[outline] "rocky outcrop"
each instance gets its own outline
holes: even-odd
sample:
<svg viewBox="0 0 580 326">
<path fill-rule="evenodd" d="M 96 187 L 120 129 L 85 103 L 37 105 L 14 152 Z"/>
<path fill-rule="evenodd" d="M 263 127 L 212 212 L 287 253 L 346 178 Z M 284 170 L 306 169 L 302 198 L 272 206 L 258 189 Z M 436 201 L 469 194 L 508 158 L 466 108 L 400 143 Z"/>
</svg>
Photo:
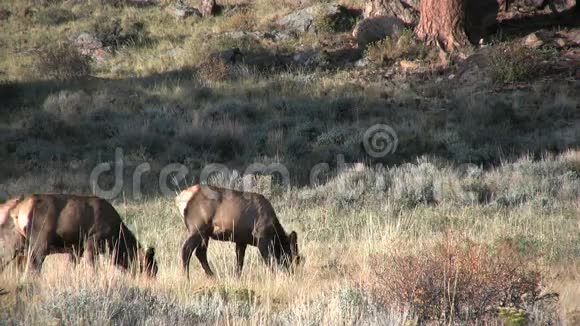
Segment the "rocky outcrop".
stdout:
<svg viewBox="0 0 580 326">
<path fill-rule="evenodd" d="M 111 56 L 109 49 L 105 47 L 102 41 L 92 34 L 88 33 L 81 33 L 75 37 L 72 41 L 82 55 L 88 56 L 92 58 L 97 61 L 103 61 L 109 59 Z"/>
<path fill-rule="evenodd" d="M 166 6 L 166 11 L 173 16 L 179 19 L 184 19 L 191 16 L 201 17 L 202 13 L 197 9 L 187 5 L 181 1 L 177 1 L 172 4 L 167 7 Z"/>
<path fill-rule="evenodd" d="M 276 23 L 279 27 L 286 31 L 299 32 L 297 33 L 307 32 L 314 33 L 331 30 L 336 31 L 340 31 L 349 30 L 352 26 L 352 18 L 347 9 L 341 5 L 335 4 L 318 4 L 302 9 L 293 12 L 277 20 Z"/>
<path fill-rule="evenodd" d="M 376 16 L 363 19 L 356 25 L 353 31 L 353 36 L 357 41 L 359 47 L 365 47 L 369 44 L 383 39 L 403 30 L 405 27 L 404 22 L 397 18 L 392 16 Z"/>
<path fill-rule="evenodd" d="M 419 5 L 419 0 L 367 0 L 363 12 L 363 16 L 366 18 L 376 16 L 391 16 L 396 17 L 408 25 L 416 25 L 419 20 L 419 13 L 418 9 Z"/>
</svg>

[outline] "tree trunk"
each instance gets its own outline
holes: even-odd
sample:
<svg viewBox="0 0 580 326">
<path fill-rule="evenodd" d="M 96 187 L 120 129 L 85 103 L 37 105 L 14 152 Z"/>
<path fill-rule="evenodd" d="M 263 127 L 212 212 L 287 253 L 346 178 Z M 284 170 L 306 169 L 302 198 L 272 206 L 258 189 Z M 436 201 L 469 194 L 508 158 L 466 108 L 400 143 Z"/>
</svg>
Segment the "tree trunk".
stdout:
<svg viewBox="0 0 580 326">
<path fill-rule="evenodd" d="M 430 43 L 435 42 L 439 42 L 446 51 L 451 51 L 457 48 L 468 44 L 468 40 L 465 29 L 465 4 L 464 0 L 421 0 L 420 7 L 420 20 L 416 32 L 417 37 Z"/>
</svg>

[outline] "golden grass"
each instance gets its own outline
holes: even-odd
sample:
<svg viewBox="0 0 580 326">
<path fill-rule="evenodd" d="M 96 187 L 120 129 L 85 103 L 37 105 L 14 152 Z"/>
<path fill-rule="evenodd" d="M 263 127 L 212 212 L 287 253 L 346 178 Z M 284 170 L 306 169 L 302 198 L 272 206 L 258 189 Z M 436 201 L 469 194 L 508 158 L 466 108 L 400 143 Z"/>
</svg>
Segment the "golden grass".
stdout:
<svg viewBox="0 0 580 326">
<path fill-rule="evenodd" d="M 194 256 L 189 281 L 181 274 L 179 251 L 186 236 L 186 230 L 171 198 L 146 198 L 140 201 L 117 201 L 113 203 L 143 245 L 156 246 L 160 271 L 156 281 L 134 278 L 110 267 L 103 258 L 95 272 L 83 265 L 74 268 L 62 257 L 49 257 L 39 278 L 19 275 L 13 270 L 0 274 L 0 287 L 10 292 L 0 297 L 0 319 L 6 317 L 23 324 L 111 323 L 122 324 L 189 324 L 198 317 L 209 323 L 222 324 L 370 324 L 374 323 L 399 324 L 414 320 L 413 312 L 404 307 L 378 308 L 367 301 L 352 304 L 357 283 L 370 277 L 372 269 L 370 257 L 395 251 L 417 255 L 451 229 L 479 243 L 490 244 L 505 238 L 520 239 L 525 247 L 539 248 L 547 272 L 546 290 L 559 292 L 561 316 L 571 325 L 580 319 L 580 293 L 577 286 L 579 273 L 578 258 L 580 215 L 577 193 L 578 184 L 562 177 L 556 185 L 543 173 L 560 167 L 558 160 L 563 160 L 570 171 L 580 171 L 580 151 L 571 151 L 554 158 L 544 158 L 545 167 L 538 167 L 530 157 L 520 159 L 514 172 L 511 164 L 486 171 L 481 180 L 495 196 L 505 196 L 506 206 L 472 201 L 462 187 L 466 180 L 448 168 L 398 171 L 390 191 L 348 201 L 339 196 L 337 182 L 317 188 L 295 188 L 285 191 L 274 191 L 269 195 L 286 230 L 298 230 L 300 249 L 306 260 L 294 275 L 268 272 L 255 248 L 249 248 L 242 278 L 234 277 L 234 244 L 211 241 L 209 248 L 209 259 L 217 277 L 208 280 Z M 72 6 L 58 3 L 75 13 L 76 20 L 49 27 L 35 23 L 33 19 L 8 19 L 0 31 L 0 80 L 29 81 L 39 79 L 30 63 L 47 44 L 63 41 L 82 31 L 89 30 L 98 17 L 139 19 L 144 22 L 152 42 L 143 46 L 121 46 L 111 60 L 93 67 L 93 75 L 120 80 L 129 77 L 145 77 L 198 66 L 210 52 L 239 44 L 211 36 L 227 31 L 264 28 L 295 8 L 286 1 L 268 0 L 247 1 L 227 0 L 219 3 L 227 5 L 250 4 L 250 10 L 234 10 L 219 18 L 176 20 L 159 7 L 115 7 L 98 5 L 96 0 Z M 198 116 L 202 110 L 218 101 L 194 96 L 203 89 L 211 94 L 238 99 L 258 99 L 249 103 L 264 111 L 265 120 L 283 120 L 288 117 L 273 111 L 274 104 L 295 99 L 308 103 L 314 99 L 330 99 L 348 96 L 361 99 L 361 114 L 371 114 L 369 120 L 390 119 L 390 115 L 371 115 L 375 107 L 396 112 L 419 96 L 411 87 L 399 86 L 392 95 L 382 81 L 361 86 L 347 71 L 315 74 L 305 70 L 272 74 L 240 69 L 233 81 L 205 81 L 190 77 L 180 80 L 162 79 L 152 87 L 128 81 L 118 96 L 104 86 L 89 97 L 79 93 L 58 93 L 48 96 L 39 110 L 74 119 L 75 112 L 64 112 L 78 106 L 88 110 L 112 105 L 111 97 L 121 103 L 109 109 L 138 113 L 141 107 L 157 106 L 178 107 L 195 112 L 175 120 L 177 134 L 193 130 L 210 130 L 240 139 L 253 125 L 228 120 L 204 128 Z M 55 191 L 82 192 L 88 188 L 86 171 L 60 167 L 40 177 L 31 173 L 1 185 L 0 189 L 12 193 Z M 575 94 L 561 89 L 556 97 L 548 96 L 542 107 L 561 118 L 573 110 L 577 101 Z M 251 159 L 278 160 L 286 146 L 287 133 L 281 128 L 267 131 L 266 142 L 269 157 Z M 409 200 L 409 206 L 400 203 L 434 185 L 442 187 L 438 204 Z M 482 111 L 482 119 L 493 113 L 479 97 L 470 97 L 469 107 Z M 516 108 L 516 114 L 529 115 L 537 107 L 517 99 L 515 93 L 506 95 L 508 103 L 523 103 L 531 109 Z M 318 35 L 302 35 L 293 45 L 319 43 Z M 128 157 L 146 160 L 147 154 L 143 148 L 131 148 Z M 510 204 L 511 194 L 530 196 L 527 202 Z M 387 95 L 401 103 L 401 108 L 377 100 Z M 24 6 L 19 1 L 6 5 L 15 13 Z M 362 7 L 361 0 L 343 0 L 347 6 Z M 317 197 L 306 200 L 296 198 L 313 192 Z M 152 316 L 139 308 L 148 305 L 152 307 Z M 543 194 L 549 206 L 534 198 Z M 329 128 L 341 129 L 344 125 L 329 123 Z M 323 101 L 314 104 L 320 106 L 329 104 Z M 147 96 L 133 98 L 133 93 Z M 542 87 L 537 93 L 548 92 Z"/>
<path fill-rule="evenodd" d="M 365 315 L 355 306 L 351 312 L 343 310 L 345 295 L 361 281 L 369 278 L 372 272 L 370 256 L 405 252 L 420 255 L 423 249 L 442 237 L 444 231 L 451 228 L 481 243 L 493 243 L 503 237 L 521 237 L 539 240 L 546 255 L 578 246 L 574 228 L 579 222 L 579 216 L 568 215 L 567 209 L 543 214 L 526 205 L 505 211 L 482 206 L 458 207 L 443 205 L 435 207 L 422 206 L 393 215 L 385 213 L 393 210 L 387 207 L 384 212 L 369 208 L 352 211 L 338 211 L 318 205 L 301 207 L 292 205 L 275 196 L 274 203 L 287 231 L 294 229 L 299 230 L 299 245 L 306 262 L 293 275 L 285 273 L 271 273 L 264 265 L 255 248 L 248 249 L 243 275 L 238 279 L 234 274 L 235 257 L 233 244 L 211 241 L 209 247 L 209 260 L 217 277 L 207 279 L 194 256 L 189 282 L 181 273 L 179 251 L 187 232 L 171 199 L 153 198 L 138 202 L 116 203 L 116 207 L 143 244 L 156 246 L 160 270 L 157 280 L 151 281 L 141 278 L 134 278 L 109 266 L 106 259 L 102 259 L 95 272 L 83 265 L 73 268 L 64 257 L 49 257 L 38 280 L 20 276 L 13 271 L 0 275 L 0 286 L 11 293 L 0 298 L 0 305 L 17 319 L 22 318 L 34 322 L 48 313 L 44 310 L 50 302 L 57 306 L 65 293 L 94 296 L 102 292 L 112 297 L 106 312 L 120 304 L 118 300 L 129 300 L 131 291 L 138 291 L 135 302 L 147 302 L 148 295 L 175 303 L 184 313 L 193 309 L 209 296 L 214 303 L 204 308 L 205 317 L 214 322 L 241 322 L 245 318 L 239 309 L 249 309 L 249 317 L 244 323 L 256 324 L 290 318 L 299 324 L 306 324 L 323 315 L 322 324 L 346 323 L 352 324 L 378 317 L 381 311 Z M 560 292 L 562 318 L 572 321 L 579 310 L 577 289 L 573 286 L 580 271 L 577 265 L 566 258 L 553 263 L 546 261 L 546 267 L 554 272 L 547 279 L 547 291 Z M 111 315 L 97 315 L 77 310 L 65 312 L 67 318 L 79 318 L 83 315 L 110 321 Z M 395 321 L 414 320 L 408 311 L 388 312 Z M 43 303 L 38 306 L 23 305 L 24 299 Z M 61 317 L 50 310 L 48 314 L 57 321 Z M 362 220 L 363 225 L 340 222 Z M 339 236 L 336 228 L 344 228 Z"/>
</svg>

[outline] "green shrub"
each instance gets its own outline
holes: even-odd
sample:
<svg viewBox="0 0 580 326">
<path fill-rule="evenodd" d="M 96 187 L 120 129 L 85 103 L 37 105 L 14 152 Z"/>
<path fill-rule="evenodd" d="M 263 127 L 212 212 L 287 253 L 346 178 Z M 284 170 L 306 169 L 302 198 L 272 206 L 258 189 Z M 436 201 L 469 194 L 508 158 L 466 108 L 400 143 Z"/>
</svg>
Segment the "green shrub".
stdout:
<svg viewBox="0 0 580 326">
<path fill-rule="evenodd" d="M 404 207 L 414 207 L 420 204 L 433 204 L 437 203 L 436 179 L 439 173 L 439 169 L 430 162 L 420 161 L 417 165 L 411 164 L 395 168 L 391 171 L 392 179 L 392 186 L 389 190 L 391 198 Z"/>
<path fill-rule="evenodd" d="M 541 76 L 543 72 L 542 62 L 554 59 L 557 55 L 557 51 L 550 47 L 537 49 L 533 49 L 517 44 L 505 44 L 497 47 L 493 52 L 490 59 L 490 63 L 492 75 L 495 82 L 502 83 L 523 82 L 531 79 L 537 76 Z"/>
<path fill-rule="evenodd" d="M 201 113 L 201 120 L 205 123 L 221 123 L 225 121 L 252 122 L 259 119 L 259 115 L 255 104 L 250 103 L 235 99 L 226 98 L 220 101 L 209 104 Z"/>
<path fill-rule="evenodd" d="M 511 308 L 499 308 L 499 315 L 504 326 L 524 326 L 528 324 L 527 313 L 523 310 Z"/>
<path fill-rule="evenodd" d="M 122 46 L 141 46 L 151 41 L 148 32 L 144 23 L 140 21 L 136 21 L 131 19 L 125 19 L 121 21 L 120 19 L 111 19 L 107 17 L 99 17 L 92 27 L 92 31 L 98 39 L 102 42 L 105 47 L 110 47 L 114 48 Z"/>
<path fill-rule="evenodd" d="M 40 24 L 52 26 L 50 25 L 59 25 L 71 21 L 75 19 L 74 14 L 70 11 L 62 8 L 54 7 L 50 7 L 40 11 L 37 15 L 37 20 Z"/>
<path fill-rule="evenodd" d="M 341 32 L 345 32 L 351 30 L 355 23 L 355 19 L 344 7 L 340 7 L 340 12 L 334 15 L 330 15 L 323 13 L 317 13 L 314 18 L 313 24 L 316 32 L 318 33 L 327 34 Z"/>
<path fill-rule="evenodd" d="M 366 52 L 366 56 L 372 63 L 381 64 L 390 63 L 394 61 L 402 59 L 411 60 L 423 59 L 427 56 L 428 50 L 426 46 L 423 43 L 416 40 L 413 31 L 409 30 L 404 30 L 404 31 L 397 33 L 391 37 L 388 37 L 380 41 L 374 43 L 367 47 Z"/>
</svg>

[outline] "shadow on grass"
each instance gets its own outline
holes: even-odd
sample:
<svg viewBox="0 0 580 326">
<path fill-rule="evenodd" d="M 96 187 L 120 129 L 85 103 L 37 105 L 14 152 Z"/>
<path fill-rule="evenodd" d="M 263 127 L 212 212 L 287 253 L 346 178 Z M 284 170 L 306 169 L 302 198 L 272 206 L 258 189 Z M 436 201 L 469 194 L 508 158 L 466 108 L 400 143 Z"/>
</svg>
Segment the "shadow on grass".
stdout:
<svg viewBox="0 0 580 326">
<path fill-rule="evenodd" d="M 502 20 L 498 26 L 500 36 L 502 40 L 509 41 L 529 34 L 543 28 L 575 28 L 580 27 L 580 6 L 576 5 L 576 6 L 557 13 L 552 12 L 548 13 L 517 17 L 510 19 Z"/>
<path fill-rule="evenodd" d="M 570 138 L 571 126 L 580 122 L 580 115 L 575 108 L 579 99 L 573 95 L 551 94 L 549 100 L 540 94 L 495 96 L 483 94 L 460 98 L 447 91 L 445 100 L 411 96 L 403 90 L 384 96 L 354 84 L 337 82 L 331 86 L 324 86 L 321 79 L 307 70 L 281 78 L 280 72 L 293 72 L 292 67 L 282 65 L 282 69 L 271 72 L 263 71 L 247 80 L 242 79 L 213 83 L 200 82 L 195 69 L 186 69 L 132 78 L 119 79 L 89 78 L 65 81 L 39 81 L 4 83 L 0 85 L 0 137 L 0 156 L 3 162 L 0 167 L 0 184 L 15 183 L 24 175 L 50 176 L 64 174 L 55 182 L 61 189 L 67 189 L 66 175 L 73 166 L 81 165 L 80 169 L 86 174 L 99 163 L 113 161 L 116 148 L 122 148 L 130 163 L 127 168 L 132 169 L 141 162 L 149 162 L 153 165 L 146 189 L 151 193 L 158 193 L 157 173 L 168 163 L 184 163 L 196 177 L 201 169 L 209 163 L 220 163 L 243 172 L 249 164 L 279 162 L 288 167 L 293 185 L 309 184 L 311 169 L 319 163 L 327 163 L 334 170 L 339 162 L 392 165 L 412 161 L 425 154 L 437 156 L 461 163 L 467 162 L 491 166 L 506 158 L 528 154 L 540 156 L 546 152 L 559 152 L 580 146 L 580 137 Z M 396 152 L 377 157 L 370 155 L 365 145 L 365 132 L 376 124 L 387 124 L 395 130 L 397 143 Z M 339 54 L 335 57 L 351 57 L 353 53 Z M 380 93 L 389 91 L 385 85 Z"/>
</svg>

